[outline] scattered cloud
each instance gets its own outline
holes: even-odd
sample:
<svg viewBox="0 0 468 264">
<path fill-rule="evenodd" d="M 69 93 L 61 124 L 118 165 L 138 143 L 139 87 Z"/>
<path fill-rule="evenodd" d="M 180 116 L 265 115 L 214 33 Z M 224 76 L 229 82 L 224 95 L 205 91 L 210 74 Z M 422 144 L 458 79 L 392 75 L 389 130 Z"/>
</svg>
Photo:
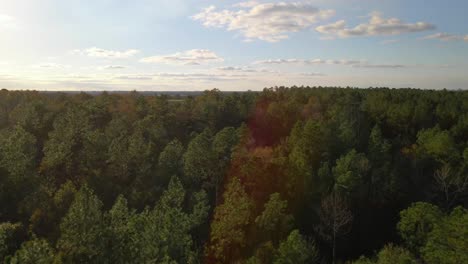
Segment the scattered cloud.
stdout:
<svg viewBox="0 0 468 264">
<path fill-rule="evenodd" d="M 152 80 L 153 78 L 153 76 L 149 75 L 118 75 L 120 76 L 116 76 L 115 79 L 126 80 L 135 80 L 139 81 L 148 80 Z"/>
<path fill-rule="evenodd" d="M 69 68 L 72 66 L 66 65 L 65 65 L 54 63 L 41 63 L 31 66 L 34 68 L 51 69 L 58 69 Z"/>
<path fill-rule="evenodd" d="M 264 60 L 256 61 L 252 64 L 264 64 L 268 65 L 268 64 L 272 65 L 289 64 L 293 64 L 314 65 L 326 64 L 331 65 L 352 65 L 359 64 L 365 62 L 362 60 L 334 60 L 312 59 L 267 59 L 269 60 Z"/>
<path fill-rule="evenodd" d="M 289 33 L 296 32 L 309 28 L 318 21 L 327 19 L 335 14 L 335 10 L 322 10 L 317 8 L 308 2 L 301 3 L 297 2 L 263 3 L 259 3 L 255 1 L 250 1 L 237 4 L 234 10 L 231 9 L 217 10 L 215 6 L 211 6 L 206 8 L 201 12 L 193 16 L 192 19 L 202 22 L 205 27 L 225 28 L 229 31 L 236 31 L 243 35 L 246 41 L 251 41 L 257 39 L 269 42 L 277 42 L 289 38 Z"/>
<path fill-rule="evenodd" d="M 215 72 L 210 71 L 208 72 L 161 72 L 150 74 L 136 74 L 122 75 L 114 76 L 114 79 L 123 80 L 131 80 L 138 81 L 155 80 L 157 79 L 162 80 L 202 80 L 200 81 L 207 80 L 228 80 L 237 79 L 241 77 L 245 77 L 248 75 L 242 74 L 231 74 Z"/>
<path fill-rule="evenodd" d="M 299 75 L 307 77 L 318 77 L 327 76 L 326 74 L 320 73 L 313 72 L 309 73 L 300 73 Z"/>
<path fill-rule="evenodd" d="M 344 19 L 336 22 L 329 24 L 316 27 L 316 31 L 326 36 L 326 38 L 345 38 L 359 36 L 373 36 L 396 35 L 432 30 L 436 28 L 433 24 L 424 22 L 406 23 L 396 18 L 383 18 L 381 13 L 375 12 L 370 14 L 369 22 L 360 24 L 354 27 L 348 27 Z"/>
<path fill-rule="evenodd" d="M 225 60 L 212 51 L 203 49 L 193 49 L 187 51 L 175 53 L 175 54 L 147 57 L 140 60 L 140 62 L 149 63 L 177 64 L 188 65 L 199 65 L 208 63 L 213 62 L 221 62 Z"/>
<path fill-rule="evenodd" d="M 141 51 L 134 49 L 130 49 L 125 51 L 121 51 L 109 50 L 94 47 L 83 50 L 73 50 L 72 53 L 75 54 L 84 55 L 90 57 L 102 58 L 115 59 L 121 59 L 128 58 L 132 57 L 140 52 Z"/>
<path fill-rule="evenodd" d="M 117 65 L 106 65 L 108 66 L 104 66 L 99 69 L 108 70 L 114 70 L 125 69 L 126 67 L 127 66 Z"/>
<path fill-rule="evenodd" d="M 390 69 L 401 68 L 405 68 L 408 66 L 401 64 L 374 64 L 365 63 L 361 64 L 358 64 L 352 65 L 353 67 L 360 68 L 379 68 Z"/>
<path fill-rule="evenodd" d="M 295 59 L 270 59 L 266 60 L 261 60 L 253 62 L 253 64 L 292 64 L 307 64 L 308 60 L 309 61 L 311 60 Z"/>
<path fill-rule="evenodd" d="M 349 66 L 357 68 L 403 68 L 408 66 L 399 64 L 374 64 L 370 63 L 365 60 L 348 60 L 344 59 L 340 60 L 334 60 L 312 59 L 271 59 L 267 60 L 256 61 L 252 64 L 275 65 L 295 64 L 304 65 L 340 65 Z"/>
<path fill-rule="evenodd" d="M 246 2 L 241 2 L 233 5 L 233 7 L 249 8 L 252 7 L 259 5 L 259 2 L 257 1 L 244 1 Z"/>
<path fill-rule="evenodd" d="M 217 68 L 217 70 L 227 72 L 235 72 L 252 73 L 269 73 L 273 72 L 273 71 L 266 69 L 256 69 L 248 67 L 240 67 L 229 66 L 225 67 L 221 67 Z"/>
<path fill-rule="evenodd" d="M 464 35 L 458 35 L 447 33 L 434 33 L 436 34 L 429 35 L 424 37 L 423 39 L 434 39 L 444 41 L 463 41 L 463 40 L 468 42 L 468 35 L 462 36 Z"/>
<path fill-rule="evenodd" d="M 202 78 L 222 77 L 227 77 L 225 78 L 234 77 L 242 77 L 247 75 L 243 75 L 235 74 L 236 75 L 230 74 L 226 74 L 206 73 L 157 73 L 153 76 L 159 77 L 170 78 L 199 78 L 204 79 Z"/>
</svg>

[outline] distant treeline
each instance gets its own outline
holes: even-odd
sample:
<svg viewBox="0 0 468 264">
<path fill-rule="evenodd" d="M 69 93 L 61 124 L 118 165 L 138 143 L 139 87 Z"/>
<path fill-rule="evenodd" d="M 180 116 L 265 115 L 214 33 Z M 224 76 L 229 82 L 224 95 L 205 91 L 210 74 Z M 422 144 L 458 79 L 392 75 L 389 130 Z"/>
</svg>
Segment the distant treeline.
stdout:
<svg viewBox="0 0 468 264">
<path fill-rule="evenodd" d="M 121 93 L 62 93 L 0 90 L 0 262 L 9 263 L 347 263 L 454 263 L 468 263 L 468 91 L 427 90 L 378 88 L 370 89 L 306 87 L 276 87 L 257 92 L 223 93 L 216 89 L 206 92 L 149 94 L 135 92 Z"/>
</svg>

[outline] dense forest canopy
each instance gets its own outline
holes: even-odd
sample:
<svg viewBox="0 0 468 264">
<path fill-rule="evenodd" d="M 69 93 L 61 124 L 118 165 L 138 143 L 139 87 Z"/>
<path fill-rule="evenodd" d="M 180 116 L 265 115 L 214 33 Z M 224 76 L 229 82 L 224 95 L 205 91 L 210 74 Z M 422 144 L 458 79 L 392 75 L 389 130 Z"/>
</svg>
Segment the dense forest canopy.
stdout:
<svg viewBox="0 0 468 264">
<path fill-rule="evenodd" d="M 89 94 L 42 93 L 33 91 L 0 91 L 0 262 L 9 263 L 383 263 L 468 263 L 468 91 L 397 89 L 351 89 L 307 87 L 276 87 L 257 92 L 228 93 L 212 90 L 195 96 L 145 95 L 137 92 Z"/>
</svg>

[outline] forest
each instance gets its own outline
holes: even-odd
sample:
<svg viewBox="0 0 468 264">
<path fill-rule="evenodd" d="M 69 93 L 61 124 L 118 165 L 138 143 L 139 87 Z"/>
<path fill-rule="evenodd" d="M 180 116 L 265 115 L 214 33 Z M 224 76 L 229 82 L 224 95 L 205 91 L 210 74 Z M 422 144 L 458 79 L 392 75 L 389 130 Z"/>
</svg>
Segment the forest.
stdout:
<svg viewBox="0 0 468 264">
<path fill-rule="evenodd" d="M 365 89 L 329 87 L 272 87 L 259 92 L 224 93 L 216 89 L 193 95 L 126 93 L 43 93 L 35 91 L 0 91 L 0 263 L 203 263 L 290 264 L 315 263 L 380 264 L 460 264 L 468 261 L 468 91 L 373 88 Z"/>
</svg>

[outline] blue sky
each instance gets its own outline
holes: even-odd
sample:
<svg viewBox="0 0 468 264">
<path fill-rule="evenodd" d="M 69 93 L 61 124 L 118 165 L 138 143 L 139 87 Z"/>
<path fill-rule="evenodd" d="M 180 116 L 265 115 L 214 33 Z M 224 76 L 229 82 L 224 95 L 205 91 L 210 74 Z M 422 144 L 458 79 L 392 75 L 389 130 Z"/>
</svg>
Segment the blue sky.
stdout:
<svg viewBox="0 0 468 264">
<path fill-rule="evenodd" d="M 63 90 L 199 90 L 216 88 L 223 90 L 255 90 L 278 85 L 321 85 L 369 87 L 373 86 L 463 89 L 468 88 L 468 34 L 467 1 L 415 0 L 407 1 L 387 0 L 237 1 L 177 0 L 0 0 L 0 88 L 16 89 Z"/>
</svg>

